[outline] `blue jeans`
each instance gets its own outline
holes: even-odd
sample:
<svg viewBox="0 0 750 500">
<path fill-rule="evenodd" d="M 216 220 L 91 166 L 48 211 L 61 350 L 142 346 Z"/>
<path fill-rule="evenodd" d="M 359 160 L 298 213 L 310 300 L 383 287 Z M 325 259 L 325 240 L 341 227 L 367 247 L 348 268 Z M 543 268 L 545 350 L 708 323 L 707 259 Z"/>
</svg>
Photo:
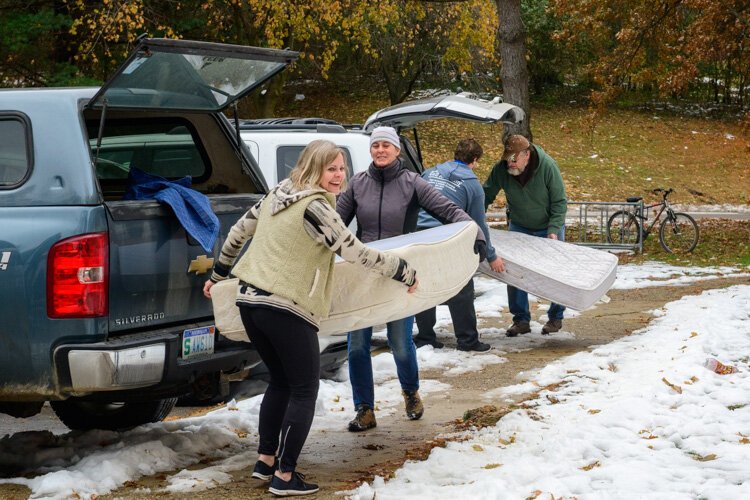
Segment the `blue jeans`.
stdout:
<svg viewBox="0 0 750 500">
<path fill-rule="evenodd" d="M 374 409 L 374 387 L 371 352 L 370 354 L 372 331 L 371 327 L 348 333 L 348 355 L 350 380 L 352 387 L 355 410 L 358 405 L 365 403 Z M 412 332 L 414 316 L 387 323 L 387 331 L 388 343 L 393 354 L 396 365 L 398 377 L 403 390 L 410 391 L 419 390 L 419 379 L 415 345 L 412 339 Z"/>
<path fill-rule="evenodd" d="M 507 290 L 509 306 L 509 310 L 513 316 L 513 322 L 529 322 L 531 318 L 529 310 L 528 293 L 513 286 L 508 285 Z M 534 236 L 547 238 L 547 229 L 539 230 L 533 230 L 514 224 L 510 221 L 509 230 Z M 551 320 L 562 320 L 564 315 L 565 307 L 559 304 L 551 303 L 548 312 L 548 318 Z M 561 242 L 565 240 L 565 228 L 563 227 L 558 233 L 558 238 Z"/>
</svg>

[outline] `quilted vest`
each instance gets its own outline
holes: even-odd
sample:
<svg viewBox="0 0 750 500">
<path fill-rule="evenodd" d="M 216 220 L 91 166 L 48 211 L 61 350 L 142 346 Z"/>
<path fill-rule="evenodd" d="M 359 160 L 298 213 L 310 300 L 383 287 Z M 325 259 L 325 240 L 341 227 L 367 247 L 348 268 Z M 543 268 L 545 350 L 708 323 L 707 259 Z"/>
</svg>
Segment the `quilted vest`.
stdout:
<svg viewBox="0 0 750 500">
<path fill-rule="evenodd" d="M 271 214 L 269 197 L 262 204 L 255 233 L 247 251 L 232 269 L 232 273 L 243 281 L 263 290 L 282 296 L 293 301 L 316 316 L 324 319 L 329 314 L 332 294 L 331 290 L 333 267 L 335 255 L 330 249 L 312 239 L 303 228 L 304 213 L 308 205 L 316 199 L 323 199 L 332 206 L 336 205 L 334 194 L 313 194 L 296 202 L 275 214 Z"/>
</svg>

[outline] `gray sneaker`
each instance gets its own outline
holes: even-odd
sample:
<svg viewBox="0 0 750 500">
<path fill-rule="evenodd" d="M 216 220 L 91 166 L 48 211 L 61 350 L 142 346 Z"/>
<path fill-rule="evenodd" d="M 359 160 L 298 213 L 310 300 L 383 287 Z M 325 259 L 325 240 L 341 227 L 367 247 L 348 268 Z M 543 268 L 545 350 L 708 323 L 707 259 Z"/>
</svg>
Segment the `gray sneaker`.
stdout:
<svg viewBox="0 0 750 500">
<path fill-rule="evenodd" d="M 550 320 L 543 326 L 541 334 L 545 335 L 549 335 L 550 333 L 554 333 L 560 331 L 562 327 L 562 319 L 556 319 L 554 320 Z"/>
<path fill-rule="evenodd" d="M 525 321 L 520 321 L 518 322 L 514 322 L 511 326 L 507 328 L 506 332 L 506 336 L 511 337 L 515 337 L 520 334 L 524 334 L 532 332 L 531 331 L 529 322 Z"/>
</svg>

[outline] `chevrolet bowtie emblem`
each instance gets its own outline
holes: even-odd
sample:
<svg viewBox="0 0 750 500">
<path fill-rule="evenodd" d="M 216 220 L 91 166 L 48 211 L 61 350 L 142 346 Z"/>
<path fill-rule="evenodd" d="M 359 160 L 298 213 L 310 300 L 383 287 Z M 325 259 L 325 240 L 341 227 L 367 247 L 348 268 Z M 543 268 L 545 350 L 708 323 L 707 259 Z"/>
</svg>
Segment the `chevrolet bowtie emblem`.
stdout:
<svg viewBox="0 0 750 500">
<path fill-rule="evenodd" d="M 212 269 L 214 262 L 214 258 L 209 258 L 205 255 L 200 255 L 195 259 L 191 261 L 187 273 L 195 272 L 196 275 L 205 273 Z"/>
</svg>

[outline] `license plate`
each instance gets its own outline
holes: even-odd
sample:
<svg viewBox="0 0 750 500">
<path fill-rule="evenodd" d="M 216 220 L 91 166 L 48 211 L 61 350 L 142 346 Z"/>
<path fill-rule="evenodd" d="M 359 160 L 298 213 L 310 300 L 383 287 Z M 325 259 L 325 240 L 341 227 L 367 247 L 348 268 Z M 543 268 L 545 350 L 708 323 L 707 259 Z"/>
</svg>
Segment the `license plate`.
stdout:
<svg viewBox="0 0 750 500">
<path fill-rule="evenodd" d="M 185 330 L 182 335 L 182 358 L 186 359 L 213 354 L 214 350 L 215 326 L 204 327 Z"/>
</svg>

